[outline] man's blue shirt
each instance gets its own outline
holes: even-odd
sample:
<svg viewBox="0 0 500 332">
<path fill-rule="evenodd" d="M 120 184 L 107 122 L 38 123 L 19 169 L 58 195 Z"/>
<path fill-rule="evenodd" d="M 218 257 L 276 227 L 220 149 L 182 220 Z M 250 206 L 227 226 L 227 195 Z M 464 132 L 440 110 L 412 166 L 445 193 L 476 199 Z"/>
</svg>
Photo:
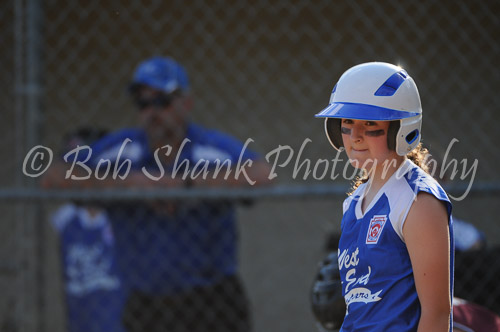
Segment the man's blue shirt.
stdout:
<svg viewBox="0 0 500 332">
<path fill-rule="evenodd" d="M 164 295 L 176 293 L 197 286 L 209 285 L 228 275 L 233 275 L 237 268 L 237 235 L 234 204 L 228 201 L 221 201 L 185 200 L 187 201 L 117 203 L 109 205 L 108 210 L 115 234 L 116 244 L 120 265 L 129 286 L 147 293 Z M 187 129 L 186 140 L 176 158 L 176 163 L 169 165 L 160 165 L 150 147 L 145 132 L 140 129 L 126 129 L 110 134 L 94 144 L 87 165 L 94 169 L 101 159 L 108 159 L 114 162 L 119 155 L 118 164 L 130 159 L 131 170 L 142 171 L 143 167 L 152 175 L 159 176 L 159 167 L 164 168 L 166 177 L 176 170 L 179 177 L 186 171 L 195 169 L 197 174 L 205 168 L 210 171 L 220 167 L 220 175 L 225 175 L 224 161 L 229 161 L 234 168 L 239 161 L 258 158 L 255 153 L 245 148 L 241 142 L 225 134 L 190 123 Z M 127 169 L 124 164 L 119 173 L 124 174 Z M 166 153 L 169 148 L 165 147 L 157 152 Z M 235 176 L 234 170 L 228 176 Z M 86 155 L 78 158 L 85 159 Z"/>
</svg>

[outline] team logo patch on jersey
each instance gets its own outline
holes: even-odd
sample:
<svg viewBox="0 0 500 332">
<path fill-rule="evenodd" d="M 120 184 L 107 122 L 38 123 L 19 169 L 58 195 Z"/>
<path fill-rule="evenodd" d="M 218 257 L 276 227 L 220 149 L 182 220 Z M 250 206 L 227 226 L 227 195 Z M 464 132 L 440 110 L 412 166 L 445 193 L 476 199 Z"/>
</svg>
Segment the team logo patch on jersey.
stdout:
<svg viewBox="0 0 500 332">
<path fill-rule="evenodd" d="M 366 243 L 367 244 L 374 244 L 378 243 L 379 238 L 382 232 L 385 225 L 387 219 L 387 215 L 376 215 L 371 219 L 367 234 Z"/>
</svg>

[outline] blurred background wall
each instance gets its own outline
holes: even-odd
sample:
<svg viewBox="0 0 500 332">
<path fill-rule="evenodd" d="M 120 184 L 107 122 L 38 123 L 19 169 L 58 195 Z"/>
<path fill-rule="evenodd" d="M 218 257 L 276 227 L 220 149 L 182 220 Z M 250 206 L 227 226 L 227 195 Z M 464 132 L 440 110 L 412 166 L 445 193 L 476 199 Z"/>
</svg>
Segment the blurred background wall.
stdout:
<svg viewBox="0 0 500 332">
<path fill-rule="evenodd" d="M 179 60 L 188 71 L 195 100 L 194 119 L 201 124 L 228 132 L 242 140 L 253 139 L 252 147 L 264 155 L 281 145 L 290 145 L 296 154 L 287 167 L 277 169 L 279 190 L 272 189 L 252 206 L 239 208 L 241 241 L 240 252 L 242 272 L 252 303 L 256 331 L 314 331 L 314 324 L 308 298 L 317 263 L 323 256 L 326 233 L 338 230 L 342 200 L 350 182 L 341 178 L 317 180 L 301 171 L 294 177 L 295 158 L 306 139 L 312 140 L 304 148 L 301 160 L 331 160 L 336 156 L 323 134 L 323 121 L 313 118 L 328 102 L 331 90 L 343 71 L 356 64 L 369 61 L 384 61 L 402 65 L 415 80 L 419 88 L 424 111 L 423 143 L 440 158 L 450 149 L 448 160 L 456 159 L 459 172 L 453 180 L 445 183 L 456 197 L 461 197 L 472 178 L 472 173 L 459 179 L 463 168 L 470 169 L 475 159 L 478 163 L 471 192 L 453 206 L 456 215 L 472 223 L 485 232 L 489 243 L 499 244 L 500 225 L 495 207 L 499 201 L 500 186 L 498 145 L 500 131 L 496 127 L 500 102 L 500 45 L 498 41 L 500 3 L 496 1 L 292 1 L 94 1 L 3 1 L 0 5 L 0 106 L 2 110 L 0 150 L 1 211 L 0 236 L 0 325 L 4 331 L 62 331 L 64 309 L 55 235 L 47 223 L 47 215 L 61 202 L 38 190 L 37 179 L 23 175 L 23 159 L 34 146 L 43 145 L 57 152 L 63 134 L 85 124 L 113 129 L 134 125 L 137 114 L 125 90 L 137 62 L 153 55 L 169 55 Z M 340 175 L 345 165 L 341 162 L 335 170 Z"/>
</svg>

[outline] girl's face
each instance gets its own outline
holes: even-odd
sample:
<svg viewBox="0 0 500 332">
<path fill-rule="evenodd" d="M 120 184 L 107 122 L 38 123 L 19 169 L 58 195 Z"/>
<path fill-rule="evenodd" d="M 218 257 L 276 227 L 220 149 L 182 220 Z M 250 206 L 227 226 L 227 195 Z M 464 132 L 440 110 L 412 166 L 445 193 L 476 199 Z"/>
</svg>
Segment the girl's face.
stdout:
<svg viewBox="0 0 500 332">
<path fill-rule="evenodd" d="M 341 119 L 341 130 L 344 147 L 349 158 L 351 165 L 356 168 L 360 168 L 370 170 L 374 167 L 379 167 L 384 165 L 384 161 L 393 159 L 398 157 L 395 151 L 389 150 L 387 143 L 387 134 L 390 122 L 386 121 L 358 120 L 350 119 Z"/>
</svg>

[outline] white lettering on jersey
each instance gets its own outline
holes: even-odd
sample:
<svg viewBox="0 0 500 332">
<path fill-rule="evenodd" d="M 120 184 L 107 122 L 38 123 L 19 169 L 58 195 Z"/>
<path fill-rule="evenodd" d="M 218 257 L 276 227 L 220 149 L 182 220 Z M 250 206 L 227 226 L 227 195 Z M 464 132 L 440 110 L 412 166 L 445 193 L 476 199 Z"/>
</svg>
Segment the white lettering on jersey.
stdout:
<svg viewBox="0 0 500 332">
<path fill-rule="evenodd" d="M 111 266 L 112 265 L 111 258 L 105 255 L 103 246 L 101 244 L 93 245 L 75 244 L 70 246 L 68 251 L 66 271 L 68 279 L 67 288 L 70 294 L 81 296 L 89 293 L 95 290 L 104 290 L 108 291 L 120 288 L 120 281 L 116 276 L 112 275 Z"/>
<path fill-rule="evenodd" d="M 339 270 L 341 270 L 345 267 L 346 268 L 357 266 L 359 262 L 359 258 L 357 258 L 357 257 L 359 253 L 359 248 L 356 248 L 355 252 L 350 255 L 348 249 L 346 249 L 339 255 L 338 262 L 339 266 Z"/>
<path fill-rule="evenodd" d="M 348 281 L 348 283 L 346 286 L 345 292 L 347 293 L 350 287 L 353 286 L 360 284 L 363 285 L 367 285 L 370 278 L 371 271 L 371 267 L 369 265 L 368 268 L 368 273 L 365 275 L 363 275 L 359 278 L 352 278 L 352 276 L 356 273 L 356 269 L 354 268 L 350 270 L 346 273 L 346 281 Z"/>
<path fill-rule="evenodd" d="M 346 273 L 345 280 L 348 284 L 345 287 L 345 301 L 348 308 L 350 303 L 359 302 L 367 303 L 381 301 L 380 293 L 381 295 L 382 289 L 372 294 L 371 290 L 365 287 L 359 287 L 351 289 L 353 287 L 359 285 L 367 286 L 369 282 L 371 273 L 371 266 L 368 266 L 368 273 L 359 277 L 356 277 L 356 267 L 359 263 L 358 253 L 359 255 L 359 247 L 354 252 L 350 254 L 348 249 L 344 249 L 338 258 L 339 270 L 352 267 Z"/>
<path fill-rule="evenodd" d="M 379 296 L 382 291 L 382 290 L 379 291 L 373 294 L 372 294 L 371 290 L 368 289 L 363 287 L 353 288 L 349 293 L 348 292 L 345 296 L 345 301 L 347 306 L 348 306 L 352 303 L 359 302 L 363 302 L 366 304 L 372 302 L 376 302 L 382 299 Z"/>
</svg>

